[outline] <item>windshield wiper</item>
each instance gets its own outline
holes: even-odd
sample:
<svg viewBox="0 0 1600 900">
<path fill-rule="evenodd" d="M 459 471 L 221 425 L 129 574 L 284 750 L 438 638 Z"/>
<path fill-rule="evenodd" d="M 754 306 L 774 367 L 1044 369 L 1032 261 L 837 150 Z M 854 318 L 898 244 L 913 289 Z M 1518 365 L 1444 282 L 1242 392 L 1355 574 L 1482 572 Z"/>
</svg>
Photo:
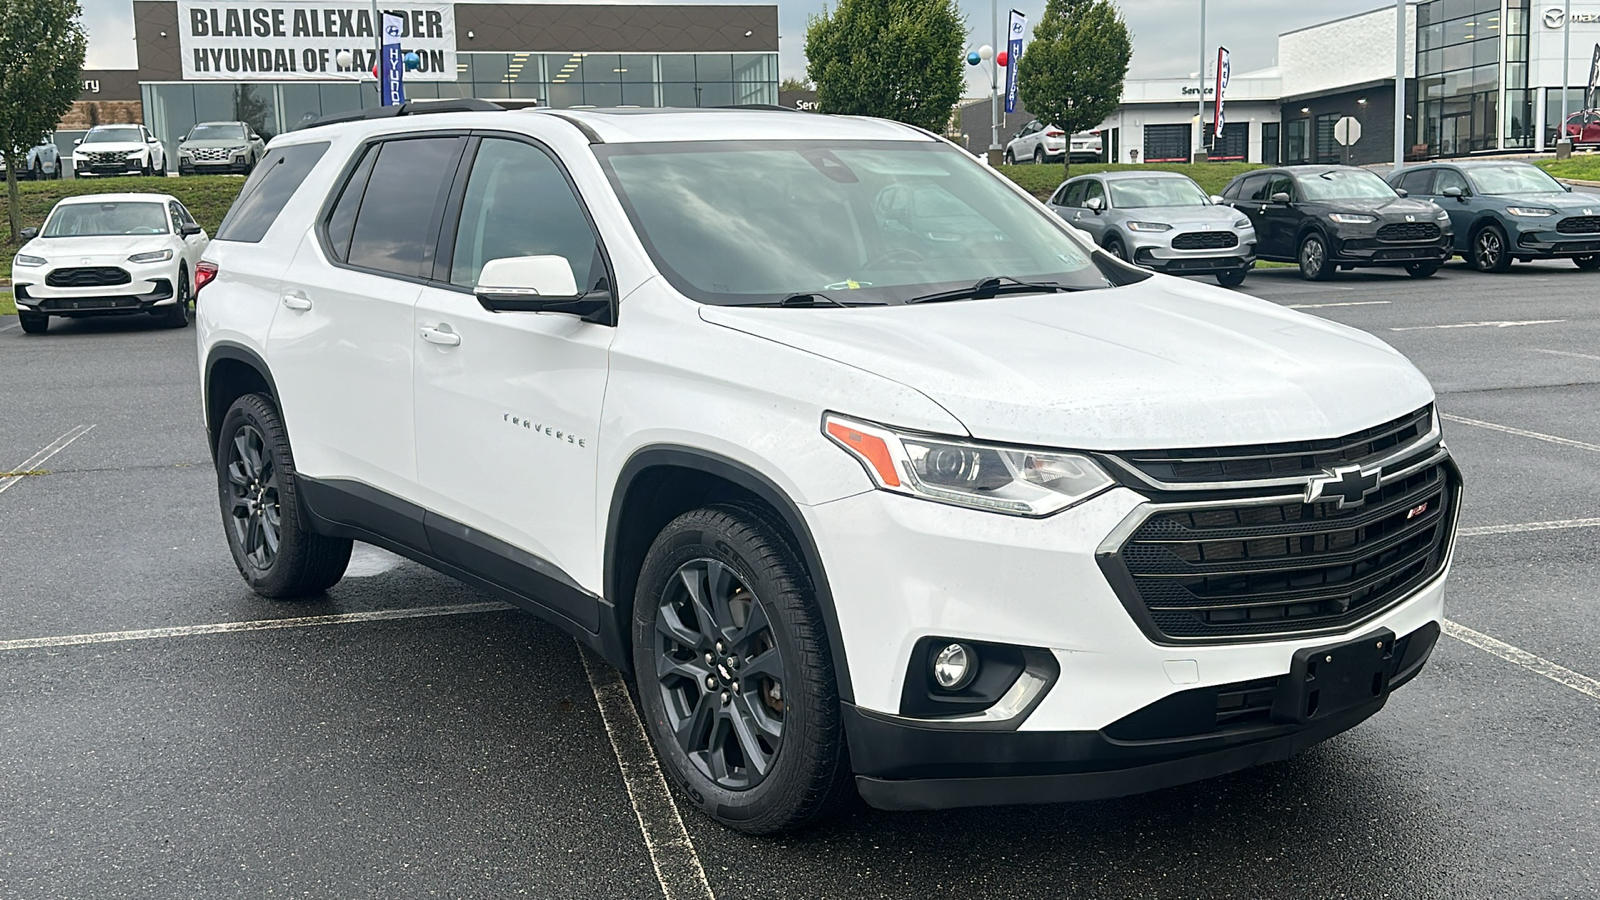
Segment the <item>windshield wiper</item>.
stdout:
<svg viewBox="0 0 1600 900">
<path fill-rule="evenodd" d="M 1065 285 L 1055 282 L 1026 282 L 1010 276 L 995 276 L 980 280 L 970 287 L 938 292 L 911 298 L 903 302 L 910 304 L 971 299 L 989 299 L 1004 293 L 1068 292 L 1085 289 Z"/>
<path fill-rule="evenodd" d="M 845 302 L 819 292 L 802 292 L 789 295 L 776 302 L 768 302 L 741 304 L 736 305 L 748 307 L 812 308 L 831 306 L 841 308 L 849 308 L 865 306 L 882 306 L 887 304 L 882 301 L 869 301 Z"/>
</svg>

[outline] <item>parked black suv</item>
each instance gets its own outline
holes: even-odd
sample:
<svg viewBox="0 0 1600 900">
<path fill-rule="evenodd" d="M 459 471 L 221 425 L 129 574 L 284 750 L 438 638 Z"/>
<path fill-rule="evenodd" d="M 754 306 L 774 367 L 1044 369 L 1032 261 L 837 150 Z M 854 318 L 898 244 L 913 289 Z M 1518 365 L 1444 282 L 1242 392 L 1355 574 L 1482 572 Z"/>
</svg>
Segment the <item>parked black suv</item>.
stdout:
<svg viewBox="0 0 1600 900">
<path fill-rule="evenodd" d="M 1408 199 L 1370 171 L 1353 166 L 1289 166 L 1250 172 L 1234 178 L 1221 195 L 1228 204 L 1249 216 L 1256 229 L 1258 259 L 1298 263 L 1304 278 L 1321 281 L 1340 269 L 1376 266 L 1403 266 L 1415 277 L 1431 277 L 1450 256 L 1453 237 L 1450 216 L 1432 201 Z"/>
</svg>

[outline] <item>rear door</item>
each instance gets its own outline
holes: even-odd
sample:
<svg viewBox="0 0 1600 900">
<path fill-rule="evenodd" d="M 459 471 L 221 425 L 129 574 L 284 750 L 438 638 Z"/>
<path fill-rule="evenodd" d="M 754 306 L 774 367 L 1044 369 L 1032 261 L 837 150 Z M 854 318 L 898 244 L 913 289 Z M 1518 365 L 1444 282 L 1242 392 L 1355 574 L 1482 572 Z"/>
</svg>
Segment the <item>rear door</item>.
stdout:
<svg viewBox="0 0 1600 900">
<path fill-rule="evenodd" d="M 610 291 L 613 279 L 588 214 L 554 152 L 528 136 L 486 135 L 474 140 L 441 234 L 436 281 L 422 289 L 412 325 L 418 470 L 424 504 L 444 517 L 428 517 L 429 540 L 437 556 L 536 597 L 592 632 L 598 628 L 598 608 L 584 582 L 597 590 L 601 570 L 596 512 L 597 442 L 614 328 L 563 314 L 488 311 L 473 293 L 485 262 L 501 258 L 555 254 L 567 260 L 580 291 Z"/>
<path fill-rule="evenodd" d="M 425 275 L 430 272 L 440 217 L 450 182 L 440 174 L 453 172 L 467 140 L 463 135 L 437 134 L 373 142 L 357 152 L 354 163 L 319 222 L 304 236 L 280 288 L 280 309 L 273 322 L 268 349 L 300 471 L 309 476 L 358 483 L 344 486 L 359 493 L 370 487 L 401 498 L 414 494 L 416 485 L 412 385 L 413 309 Z M 395 536 L 417 543 L 420 529 Z"/>
</svg>

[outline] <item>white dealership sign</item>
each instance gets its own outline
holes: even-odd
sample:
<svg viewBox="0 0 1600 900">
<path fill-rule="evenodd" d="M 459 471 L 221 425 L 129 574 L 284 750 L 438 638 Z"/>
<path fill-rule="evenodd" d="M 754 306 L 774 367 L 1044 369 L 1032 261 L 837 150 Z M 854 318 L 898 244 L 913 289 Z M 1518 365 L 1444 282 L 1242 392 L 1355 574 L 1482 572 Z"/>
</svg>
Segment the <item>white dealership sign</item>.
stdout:
<svg viewBox="0 0 1600 900">
<path fill-rule="evenodd" d="M 369 73 L 376 60 L 377 47 L 373 31 L 372 3 L 327 0 L 276 0 L 272 2 L 206 2 L 202 0 L 178 0 L 180 50 L 184 80 L 246 81 L 335 80 Z M 457 81 L 454 10 L 450 3 L 385 2 L 381 9 L 402 21 L 401 53 L 417 53 L 419 66 L 405 74 L 406 81 Z M 338 66 L 338 52 L 346 50 L 353 54 L 350 67 Z"/>
</svg>

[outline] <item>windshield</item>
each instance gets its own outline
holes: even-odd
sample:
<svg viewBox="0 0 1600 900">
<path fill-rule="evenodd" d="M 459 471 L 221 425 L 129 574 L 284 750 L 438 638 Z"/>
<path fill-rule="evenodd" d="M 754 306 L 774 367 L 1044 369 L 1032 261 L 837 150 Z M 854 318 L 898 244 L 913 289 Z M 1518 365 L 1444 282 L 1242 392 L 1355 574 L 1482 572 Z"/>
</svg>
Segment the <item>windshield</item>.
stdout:
<svg viewBox="0 0 1600 900">
<path fill-rule="evenodd" d="M 166 209 L 162 204 L 150 202 L 120 202 L 116 203 L 77 203 L 58 206 L 45 226 L 42 236 L 47 238 L 56 237 L 164 234 L 168 232 Z"/>
<path fill-rule="evenodd" d="M 140 131 L 137 127 L 117 127 L 113 128 L 99 128 L 91 129 L 82 140 L 84 144 L 106 142 L 141 142 L 143 138 Z"/>
<path fill-rule="evenodd" d="M 774 303 L 796 294 L 823 292 L 836 303 L 896 303 L 937 290 L 965 287 L 995 276 L 1089 288 L 1108 284 L 1084 248 L 1055 218 L 1034 207 L 963 153 L 932 142 L 754 141 L 597 146 L 596 151 L 654 262 L 678 291 L 703 302 L 726 305 Z"/>
<path fill-rule="evenodd" d="M 242 126 L 235 124 L 201 124 L 194 127 L 184 140 L 189 141 L 228 140 L 245 140 L 246 136 Z"/>
<path fill-rule="evenodd" d="M 1332 170 L 1322 173 L 1300 176 L 1298 180 L 1307 200 L 1385 199 L 1393 199 L 1398 196 L 1389 185 L 1373 173 L 1362 170 Z"/>
<path fill-rule="evenodd" d="M 1504 165 L 1500 166 L 1475 166 L 1465 170 L 1475 192 L 1482 194 L 1509 194 L 1563 192 L 1561 185 L 1541 169 L 1528 165 Z"/>
<path fill-rule="evenodd" d="M 1197 185 L 1186 177 L 1150 177 L 1133 179 L 1123 178 L 1107 180 L 1113 207 L 1125 209 L 1155 207 L 1200 206 L 1209 205 L 1209 199 Z"/>
</svg>

